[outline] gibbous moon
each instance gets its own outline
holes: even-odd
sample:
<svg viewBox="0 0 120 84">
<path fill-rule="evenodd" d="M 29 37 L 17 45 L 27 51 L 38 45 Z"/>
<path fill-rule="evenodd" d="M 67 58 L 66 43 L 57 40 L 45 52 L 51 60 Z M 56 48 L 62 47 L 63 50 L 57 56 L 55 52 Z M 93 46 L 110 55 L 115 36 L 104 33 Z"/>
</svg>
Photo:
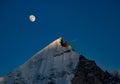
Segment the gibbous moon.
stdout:
<svg viewBox="0 0 120 84">
<path fill-rule="evenodd" d="M 34 15 L 30 15 L 29 18 L 31 22 L 33 22 L 37 19 L 36 18 Z"/>
</svg>

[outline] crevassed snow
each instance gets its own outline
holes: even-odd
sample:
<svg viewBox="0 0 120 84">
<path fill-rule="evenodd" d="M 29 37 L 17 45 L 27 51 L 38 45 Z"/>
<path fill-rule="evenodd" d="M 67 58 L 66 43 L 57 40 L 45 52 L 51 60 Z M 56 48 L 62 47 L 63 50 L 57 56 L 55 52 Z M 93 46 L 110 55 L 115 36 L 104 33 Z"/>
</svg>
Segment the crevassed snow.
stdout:
<svg viewBox="0 0 120 84">
<path fill-rule="evenodd" d="M 11 84 L 15 83 L 22 84 L 22 83 L 29 84 L 71 84 L 71 81 L 74 75 L 74 73 L 73 73 L 77 63 L 78 63 L 79 58 L 79 54 L 78 54 L 71 49 L 69 48 L 64 47 L 61 45 L 62 39 L 63 38 L 59 38 L 51 43 L 43 49 L 38 52 L 30 59 L 22 65 L 19 67 L 15 69 L 15 70 L 5 77 L 5 84 Z"/>
</svg>

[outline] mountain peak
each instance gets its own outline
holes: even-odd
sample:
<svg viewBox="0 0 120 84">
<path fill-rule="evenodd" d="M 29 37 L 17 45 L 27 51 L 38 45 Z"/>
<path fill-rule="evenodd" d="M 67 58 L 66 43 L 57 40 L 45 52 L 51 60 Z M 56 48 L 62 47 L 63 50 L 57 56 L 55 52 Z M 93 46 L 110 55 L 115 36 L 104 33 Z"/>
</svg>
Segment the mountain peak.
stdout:
<svg viewBox="0 0 120 84">
<path fill-rule="evenodd" d="M 30 59 L 20 66 L 10 73 L 5 76 L 2 84 L 70 84 L 71 81 L 74 76 L 74 70 L 78 62 L 79 58 L 79 54 L 74 51 L 73 50 L 71 46 L 69 45 L 67 41 L 63 42 L 62 37 L 59 38 L 55 40 L 43 49 L 38 52 L 34 55 Z"/>
<path fill-rule="evenodd" d="M 51 43 L 49 44 L 54 45 L 56 44 L 61 45 L 62 41 L 62 37 L 59 37 L 59 38 L 55 40 Z"/>
<path fill-rule="evenodd" d="M 87 59 L 87 58 L 82 55 L 77 53 L 72 49 L 71 45 L 69 45 L 67 41 L 63 42 L 62 37 L 60 37 L 54 41 L 34 55 L 26 62 L 25 63 L 14 70 L 6 75 L 5 77 L 1 78 L 0 79 L 0 84 L 120 84 L 120 80 L 117 76 L 116 78 L 116 73 L 114 77 L 108 72 L 107 71 L 103 71 L 95 62 L 95 61 Z"/>
<path fill-rule="evenodd" d="M 56 46 L 60 46 L 65 47 L 69 49 L 72 49 L 72 47 L 66 40 L 64 43 L 62 37 L 59 37 L 59 38 L 55 40 L 51 43 L 48 45 L 48 46 L 52 48 L 52 47 Z"/>
</svg>

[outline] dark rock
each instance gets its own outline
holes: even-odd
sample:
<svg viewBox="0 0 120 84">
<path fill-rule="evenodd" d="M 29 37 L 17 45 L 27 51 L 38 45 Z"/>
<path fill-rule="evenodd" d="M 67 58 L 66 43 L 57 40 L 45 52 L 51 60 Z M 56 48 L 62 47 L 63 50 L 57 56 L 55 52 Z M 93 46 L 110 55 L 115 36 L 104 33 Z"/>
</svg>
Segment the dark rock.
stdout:
<svg viewBox="0 0 120 84">
<path fill-rule="evenodd" d="M 75 75 L 72 81 L 72 84 L 120 84 L 120 79 L 111 75 L 109 72 L 105 71 L 104 71 L 96 65 L 95 61 L 90 60 L 86 58 L 82 55 L 80 55 L 79 61 L 77 66 L 76 67 L 75 71 Z"/>
</svg>

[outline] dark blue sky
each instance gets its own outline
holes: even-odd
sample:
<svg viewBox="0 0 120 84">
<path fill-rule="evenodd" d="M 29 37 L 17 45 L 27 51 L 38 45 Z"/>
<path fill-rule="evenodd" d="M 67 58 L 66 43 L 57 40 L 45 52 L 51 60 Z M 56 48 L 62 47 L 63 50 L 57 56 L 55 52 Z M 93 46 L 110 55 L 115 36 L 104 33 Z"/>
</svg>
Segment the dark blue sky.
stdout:
<svg viewBox="0 0 120 84">
<path fill-rule="evenodd" d="M 120 68 L 120 15 L 120 0 L 10 0 L 0 0 L 0 76 L 3 76 L 14 69 L 15 68 L 22 64 L 31 57 L 38 51 L 45 47 L 47 45 L 54 40 L 62 36 L 64 40 L 68 40 L 69 42 L 73 47 L 76 51 L 84 55 L 88 58 L 95 60 L 98 65 L 103 69 L 105 70 L 112 71 Z M 31 15 L 32 14 L 36 16 L 36 22 L 33 23 L 29 21 L 29 15 Z"/>
</svg>

